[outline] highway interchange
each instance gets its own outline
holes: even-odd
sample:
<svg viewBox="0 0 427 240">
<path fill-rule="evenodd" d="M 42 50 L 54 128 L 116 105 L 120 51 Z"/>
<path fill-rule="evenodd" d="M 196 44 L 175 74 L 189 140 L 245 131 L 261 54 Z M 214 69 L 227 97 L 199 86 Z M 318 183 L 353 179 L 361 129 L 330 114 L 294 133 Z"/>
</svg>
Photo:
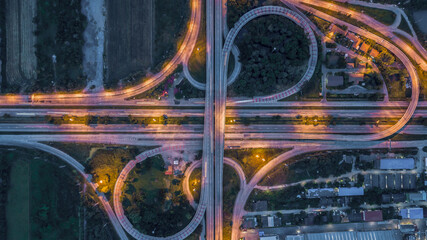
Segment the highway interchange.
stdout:
<svg viewBox="0 0 427 240">
<path fill-rule="evenodd" d="M 304 83 L 311 78 L 317 63 L 318 48 L 314 33 L 319 31 L 297 12 L 285 8 L 272 6 L 257 8 L 247 13 L 229 30 L 226 21 L 226 0 L 206 0 L 206 28 L 207 32 L 206 73 L 206 84 L 198 87 L 206 91 L 205 99 L 184 101 L 179 105 L 164 101 L 143 100 L 132 98 L 154 87 L 168 77 L 181 63 L 186 64 L 196 43 L 201 21 L 201 0 L 191 0 L 192 12 L 186 35 L 174 58 L 158 73 L 138 86 L 113 92 L 45 95 L 9 95 L 0 97 L 0 114 L 8 114 L 13 117 L 30 118 L 36 116 L 88 115 L 113 116 L 158 117 L 165 114 L 171 117 L 204 117 L 204 125 L 151 125 L 144 127 L 126 124 L 89 126 L 75 124 L 67 125 L 0 123 L 0 145 L 34 148 L 53 154 L 71 165 L 89 182 L 92 189 L 96 187 L 82 165 L 66 153 L 42 143 L 49 142 L 71 142 L 117 144 L 161 147 L 140 154 L 123 169 L 114 189 L 114 204 L 112 208 L 105 196 L 99 193 L 99 198 L 120 239 L 128 239 L 126 232 L 137 239 L 164 239 L 145 235 L 135 229 L 124 214 L 120 201 L 121 190 L 127 175 L 134 166 L 148 157 L 167 151 L 185 149 L 203 149 L 202 162 L 192 165 L 192 169 L 202 165 L 202 191 L 196 213 L 189 225 L 179 232 L 165 239 L 184 239 L 197 228 L 205 215 L 206 219 L 206 239 L 223 239 L 222 189 L 223 185 L 223 162 L 235 168 L 242 183 L 234 206 L 232 240 L 239 240 L 239 226 L 245 213 L 244 206 L 250 194 L 258 182 L 272 169 L 288 159 L 309 152 L 343 149 L 378 148 L 389 148 L 389 142 L 384 139 L 398 133 L 425 135 L 427 131 L 424 126 L 406 124 L 414 117 L 427 117 L 426 102 L 417 103 L 420 92 L 420 80 L 413 64 L 408 56 L 425 69 L 426 52 L 415 38 L 410 38 L 420 53 L 421 57 L 400 39 L 393 37 L 391 42 L 365 30 L 342 21 L 301 3 L 322 4 L 318 1 L 300 0 L 290 0 L 286 2 L 331 22 L 348 26 L 349 30 L 374 40 L 388 49 L 404 63 L 412 81 L 411 102 L 281 102 L 277 101 L 300 91 Z M 234 45 L 234 40 L 243 26 L 256 17 L 273 14 L 289 18 L 305 29 L 311 44 L 309 66 L 303 78 L 294 86 L 284 92 L 250 99 L 227 99 L 227 85 L 237 77 L 236 73 L 229 79 L 227 72 L 230 52 L 237 54 L 238 50 Z M 353 118 L 362 117 L 381 118 L 399 118 L 395 125 L 366 126 L 350 125 L 325 126 L 273 124 L 253 125 L 249 126 L 226 124 L 226 118 L 241 117 L 270 117 L 277 116 L 294 118 L 298 115 L 307 116 L 327 116 Z M 241 168 L 232 159 L 224 159 L 224 149 L 233 146 L 252 148 L 271 147 L 293 149 L 272 160 L 247 181 Z M 372 22 L 383 35 L 392 37 L 394 29 L 383 25 L 363 14 L 358 14 L 360 21 Z M 405 148 L 427 146 L 427 141 L 393 141 L 393 147 Z M 330 5 L 342 11 L 342 7 Z"/>
</svg>

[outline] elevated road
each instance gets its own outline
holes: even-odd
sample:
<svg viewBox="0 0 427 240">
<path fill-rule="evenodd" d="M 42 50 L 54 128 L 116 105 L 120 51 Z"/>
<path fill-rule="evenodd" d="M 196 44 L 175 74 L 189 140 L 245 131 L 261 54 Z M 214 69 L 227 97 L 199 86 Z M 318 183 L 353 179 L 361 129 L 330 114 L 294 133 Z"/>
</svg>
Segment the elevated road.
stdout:
<svg viewBox="0 0 427 240">
<path fill-rule="evenodd" d="M 60 133 L 64 134 L 69 133 L 77 133 L 88 134 L 92 133 L 125 134 L 132 136 L 136 134 L 142 134 L 144 139 L 152 138 L 157 139 L 163 138 L 168 139 L 180 138 L 181 139 L 200 139 L 203 135 L 204 129 L 203 125 L 170 125 L 166 126 L 160 125 L 150 125 L 146 127 L 124 124 L 92 126 L 88 126 L 79 124 L 71 124 L 58 126 L 49 124 L 0 124 L 0 134 L 21 133 L 33 134 Z M 234 125 L 226 125 L 224 131 L 225 139 L 247 139 L 251 138 L 280 139 L 293 139 L 301 133 L 314 135 L 315 134 L 322 136 L 334 134 L 351 134 L 355 137 L 361 134 L 370 134 L 388 129 L 394 125 L 361 125 L 357 124 L 353 125 L 323 125 L 287 124 L 269 124 L 249 125 L 249 126 L 233 124 Z M 398 133 L 405 134 L 420 135 L 427 134 L 427 127 L 422 125 L 407 125 Z"/>
<path fill-rule="evenodd" d="M 206 223 L 205 225 L 206 239 L 214 239 L 215 231 L 215 217 L 214 194 L 215 189 L 214 184 L 214 138 L 215 134 L 214 117 L 214 112 L 215 68 L 215 40 L 214 36 L 215 24 L 215 9 L 217 0 L 206 0 L 206 31 L 207 35 L 206 56 L 206 86 L 205 103 L 203 141 L 203 160 L 206 165 L 206 183 L 204 187 L 207 192 L 205 201 L 207 206 L 206 213 Z"/>
</svg>

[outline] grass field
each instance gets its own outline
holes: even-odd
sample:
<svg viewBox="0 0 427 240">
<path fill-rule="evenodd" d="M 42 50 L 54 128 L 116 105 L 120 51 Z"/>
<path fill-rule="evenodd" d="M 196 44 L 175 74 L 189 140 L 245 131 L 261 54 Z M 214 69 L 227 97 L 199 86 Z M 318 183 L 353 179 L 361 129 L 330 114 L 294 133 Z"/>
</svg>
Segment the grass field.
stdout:
<svg viewBox="0 0 427 240">
<path fill-rule="evenodd" d="M 224 156 L 231 158 L 238 162 L 242 167 L 246 177 L 248 183 L 254 174 L 271 160 L 283 153 L 291 149 L 286 148 L 282 149 L 283 148 L 250 148 L 246 149 L 224 149 Z"/>
<path fill-rule="evenodd" d="M 30 200 L 30 185 L 29 164 L 27 160 L 21 159 L 16 159 L 14 162 L 12 158 L 12 165 L 10 179 L 11 184 L 8 193 L 8 202 L 6 206 L 6 216 L 8 229 L 7 230 L 8 235 L 6 239 L 29 239 L 30 229 L 30 214 L 29 210 Z"/>
<path fill-rule="evenodd" d="M 343 6 L 351 10 L 359 12 L 362 12 L 369 16 L 386 25 L 392 25 L 396 17 L 395 13 L 391 11 L 381 9 L 373 8 L 345 3 L 329 0 L 328 1 L 333 3 L 337 5 Z"/>
<path fill-rule="evenodd" d="M 128 79 L 121 82 L 118 80 L 123 79 L 136 72 L 140 72 L 144 73 L 152 66 L 153 62 L 154 27 L 155 5 L 157 5 L 154 0 L 144 0 L 138 1 L 126 0 L 122 1 L 108 0 L 106 2 L 107 13 L 106 50 L 106 62 L 107 68 L 105 86 L 107 88 L 115 88 L 121 85 L 129 85 L 139 81 L 141 79 Z"/>
<path fill-rule="evenodd" d="M 6 22 L 6 29 L 2 30 L 6 32 L 6 39 L 2 39 L 2 41 L 6 41 L 7 46 L 6 57 L 6 62 L 4 62 L 6 71 L 6 79 L 3 79 L 4 83 L 3 84 L 4 87 L 3 92 L 17 92 L 31 86 L 34 82 L 36 75 L 37 58 L 36 58 L 34 45 L 36 44 L 36 39 L 34 32 L 36 29 L 33 19 L 36 14 L 36 0 L 5 0 L 6 4 L 5 18 Z"/>
<path fill-rule="evenodd" d="M 316 179 L 320 177 L 338 176 L 351 171 L 352 165 L 349 163 L 342 162 L 344 152 L 340 151 L 335 151 L 333 152 L 317 152 L 294 157 L 281 164 L 269 173 L 261 180 L 260 185 L 275 185 L 292 183 L 308 179 Z"/>
<path fill-rule="evenodd" d="M 408 23 L 405 18 L 402 17 L 402 19 L 398 27 L 398 29 L 400 29 L 410 34 L 411 34 L 411 33 Z"/>
</svg>

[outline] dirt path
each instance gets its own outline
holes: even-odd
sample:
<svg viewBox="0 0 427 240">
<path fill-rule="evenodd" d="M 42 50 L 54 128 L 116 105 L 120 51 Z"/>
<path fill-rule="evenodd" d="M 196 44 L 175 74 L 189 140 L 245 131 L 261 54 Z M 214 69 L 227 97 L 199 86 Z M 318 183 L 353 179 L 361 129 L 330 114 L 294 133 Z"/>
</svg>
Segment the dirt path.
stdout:
<svg viewBox="0 0 427 240">
<path fill-rule="evenodd" d="M 106 16 L 105 1 L 103 0 L 96 1 L 90 0 L 82 0 L 81 4 L 82 6 L 82 13 L 88 18 L 88 24 L 84 32 L 84 37 L 85 43 L 83 47 L 83 70 L 88 80 L 87 86 L 85 89 L 86 92 L 98 92 L 103 91 L 103 75 L 104 59 L 103 59 L 105 39 L 105 28 Z"/>
</svg>

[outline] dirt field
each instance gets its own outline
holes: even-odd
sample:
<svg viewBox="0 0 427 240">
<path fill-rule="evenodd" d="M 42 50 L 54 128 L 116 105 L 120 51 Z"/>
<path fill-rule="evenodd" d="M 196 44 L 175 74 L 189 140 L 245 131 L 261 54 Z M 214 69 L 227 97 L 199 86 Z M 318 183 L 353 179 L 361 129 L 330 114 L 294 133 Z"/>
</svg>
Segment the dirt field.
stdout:
<svg viewBox="0 0 427 240">
<path fill-rule="evenodd" d="M 107 41 L 106 54 L 106 63 L 108 67 L 105 84 L 107 89 L 117 87 L 117 80 L 124 78 L 134 72 L 147 70 L 152 64 L 153 34 L 154 27 L 153 22 L 154 16 L 154 0 L 139 0 L 141 1 L 127 0 L 120 1 L 114 0 L 106 0 L 107 15 L 106 34 Z"/>
<path fill-rule="evenodd" d="M 6 73 L 9 90 L 21 86 L 21 87 L 27 85 L 30 80 L 34 80 L 36 78 L 36 74 L 35 70 L 37 65 L 34 46 L 36 42 L 36 38 L 33 33 L 36 29 L 33 19 L 36 13 L 36 0 L 6 0 L 6 42 L 7 46 L 6 59 Z"/>
</svg>

